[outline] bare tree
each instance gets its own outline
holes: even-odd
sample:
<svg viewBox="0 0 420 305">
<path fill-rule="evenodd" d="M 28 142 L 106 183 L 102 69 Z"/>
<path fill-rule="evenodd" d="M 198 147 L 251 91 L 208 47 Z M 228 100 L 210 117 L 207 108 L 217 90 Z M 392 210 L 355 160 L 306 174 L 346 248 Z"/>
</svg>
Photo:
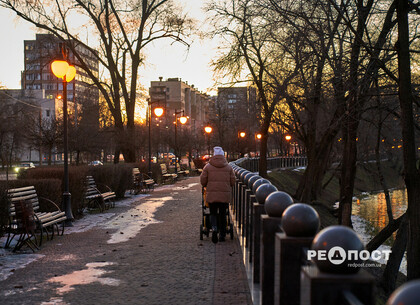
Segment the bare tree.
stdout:
<svg viewBox="0 0 420 305">
<path fill-rule="evenodd" d="M 410 53 L 410 39 L 408 17 L 410 10 L 409 1 L 397 0 L 398 38 L 398 71 L 399 77 L 398 81 L 399 89 L 399 98 L 401 110 L 401 119 L 403 146 L 404 166 L 404 178 L 407 189 L 408 201 L 408 230 L 407 259 L 407 276 L 409 280 L 420 278 L 420 169 L 417 165 L 415 128 L 414 113 L 414 102 L 411 78 Z"/>
<path fill-rule="evenodd" d="M 254 85 L 257 89 L 258 97 L 257 99 L 261 109 L 260 132 L 262 136 L 260 144 L 260 158 L 259 171 L 261 176 L 267 176 L 267 146 L 268 132 L 275 110 L 285 96 L 291 80 L 297 71 L 288 68 L 288 58 L 282 48 L 278 48 L 278 44 L 281 40 L 282 27 L 271 20 L 272 13 L 250 0 L 235 0 L 222 3 L 212 3 L 206 9 L 214 15 L 213 21 L 215 28 L 212 35 L 224 37 L 228 41 L 223 53 L 213 64 L 216 70 L 225 75 L 230 75 L 233 83 L 245 83 Z M 277 37 L 276 41 L 273 37 Z"/>
<path fill-rule="evenodd" d="M 15 102 L 11 100 L 0 100 L 0 157 L 3 169 L 6 166 L 7 171 L 14 161 L 18 161 L 18 155 L 24 144 L 24 138 L 25 130 L 24 126 L 25 118 L 31 109 L 29 109 L 24 104 Z M 7 96 L 8 99 L 11 96 Z"/>
<path fill-rule="evenodd" d="M 33 147 L 37 148 L 40 153 L 40 158 L 42 158 L 41 152 L 45 149 L 48 156 L 47 161 L 48 165 L 52 165 L 52 156 L 54 151 L 63 142 L 62 135 L 62 120 L 53 116 L 46 118 L 42 118 L 40 114 L 38 115 L 34 115 L 28 116 L 25 125 L 28 131 L 26 134 L 26 138 Z"/>
<path fill-rule="evenodd" d="M 191 27 L 192 23 L 171 0 L 151 1 L 137 1 L 131 2 L 115 0 L 104 0 L 88 1 L 78 0 L 56 1 L 20 1 L 0 0 L 0 6 L 15 11 L 18 16 L 40 28 L 53 34 L 67 44 L 71 51 L 94 85 L 98 87 L 106 102 L 113 117 L 116 131 L 116 150 L 114 162 L 118 162 L 119 153 L 122 152 L 127 162 L 135 162 L 134 116 L 139 79 L 138 71 L 147 59 L 145 51 L 148 45 L 159 39 L 166 38 L 189 45 L 184 38 Z M 107 80 L 91 69 L 89 64 L 81 53 L 80 44 L 89 50 L 92 54 L 106 70 Z M 98 40 L 101 47 L 99 51 L 91 47 L 87 41 Z M 75 17 L 77 15 L 78 27 L 71 27 Z M 126 113 L 126 119 L 123 114 L 123 107 Z M 87 31 L 83 36 L 83 29 Z"/>
</svg>

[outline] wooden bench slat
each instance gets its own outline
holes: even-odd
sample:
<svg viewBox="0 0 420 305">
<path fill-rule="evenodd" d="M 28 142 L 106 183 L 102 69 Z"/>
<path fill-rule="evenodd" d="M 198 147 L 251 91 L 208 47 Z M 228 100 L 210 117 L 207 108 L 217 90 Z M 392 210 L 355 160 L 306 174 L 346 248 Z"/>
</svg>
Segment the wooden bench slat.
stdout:
<svg viewBox="0 0 420 305">
<path fill-rule="evenodd" d="M 90 206 L 88 205 L 95 200 L 102 199 L 104 204 L 105 204 L 105 208 L 115 204 L 113 199 L 116 198 L 115 192 L 109 191 L 111 192 L 107 192 L 101 193 L 97 187 L 96 183 L 93 177 L 91 176 L 86 176 L 85 183 L 85 190 L 84 199 L 86 202 L 86 206 Z"/>
<path fill-rule="evenodd" d="M 40 206 L 37 194 L 34 186 L 24 187 L 11 189 L 7 190 L 8 199 L 9 203 L 9 225 L 8 230 L 12 233 L 12 237 L 6 241 L 6 246 L 9 246 L 11 241 L 15 235 L 24 234 L 21 232 L 17 232 L 18 228 L 17 224 L 15 203 L 20 201 L 24 201 L 32 205 L 32 211 L 33 209 L 35 223 L 37 227 L 41 234 L 39 245 L 40 246 L 42 242 L 42 235 L 44 231 L 47 235 L 47 239 L 49 235 L 47 228 L 53 225 L 60 223 L 67 219 L 65 213 L 66 212 L 61 211 L 55 204 L 56 211 L 48 212 L 39 211 Z M 64 225 L 63 228 L 64 231 Z"/>
</svg>

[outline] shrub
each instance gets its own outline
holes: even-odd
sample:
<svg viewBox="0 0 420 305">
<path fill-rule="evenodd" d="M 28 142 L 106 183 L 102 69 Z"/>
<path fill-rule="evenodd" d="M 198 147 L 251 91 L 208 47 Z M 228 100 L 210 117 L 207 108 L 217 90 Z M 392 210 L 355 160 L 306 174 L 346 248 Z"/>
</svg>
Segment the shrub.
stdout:
<svg viewBox="0 0 420 305">
<path fill-rule="evenodd" d="M 132 172 L 133 164 L 108 164 L 103 166 L 90 167 L 88 174 L 92 175 L 97 185 L 101 192 L 106 191 L 101 184 L 108 185 L 116 194 L 116 198 L 124 198 L 126 190 L 131 189 L 133 183 Z"/>
<path fill-rule="evenodd" d="M 83 201 L 84 185 L 84 181 L 89 169 L 88 166 L 69 166 L 69 190 L 71 194 L 71 202 L 73 215 L 77 215 L 78 210 Z M 29 179 L 33 180 L 51 178 L 60 180 L 60 185 L 55 188 L 60 192 L 61 196 L 63 191 L 63 182 L 64 169 L 61 167 L 40 167 L 24 171 L 19 177 L 19 180 L 24 179 L 26 180 Z M 54 192 L 54 190 L 49 190 L 50 193 Z M 50 199 L 49 196 L 42 196 Z M 57 202 L 61 202 L 60 198 Z"/>
<path fill-rule="evenodd" d="M 160 165 L 161 164 L 153 163 L 151 165 L 151 170 L 152 172 L 151 177 L 156 183 L 161 184 L 162 182 L 162 175 Z M 145 173 L 145 174 L 149 175 L 148 170 L 148 164 L 147 162 L 143 162 L 138 164 L 133 164 L 133 167 L 138 167 L 141 173 Z"/>
<path fill-rule="evenodd" d="M 62 209 L 61 202 L 62 195 L 61 188 L 61 180 L 57 179 L 21 179 L 19 180 L 13 180 L 6 183 L 6 181 L 0 181 L 0 235 L 3 233 L 7 225 L 8 217 L 8 205 L 6 192 L 8 188 L 9 189 L 22 187 L 29 186 L 34 186 L 37 193 L 38 197 L 43 197 L 48 199 L 54 202 Z M 39 207 L 40 211 L 52 211 L 51 205 L 43 200 L 39 200 Z"/>
</svg>

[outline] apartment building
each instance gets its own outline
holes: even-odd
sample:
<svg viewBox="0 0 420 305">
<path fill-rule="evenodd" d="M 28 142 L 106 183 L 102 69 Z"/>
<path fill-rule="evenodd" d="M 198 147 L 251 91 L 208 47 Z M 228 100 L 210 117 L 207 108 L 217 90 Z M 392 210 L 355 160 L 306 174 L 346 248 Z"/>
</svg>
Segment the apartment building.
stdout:
<svg viewBox="0 0 420 305">
<path fill-rule="evenodd" d="M 255 121 L 256 115 L 256 87 L 246 86 L 248 87 L 218 87 L 217 103 L 217 107 L 226 115 L 238 125 L 238 128 L 248 128 L 253 118 Z"/>
<path fill-rule="evenodd" d="M 63 87 L 62 80 L 55 77 L 51 71 L 50 65 L 53 60 L 60 57 L 61 52 L 59 48 L 60 40 L 51 34 L 36 34 L 36 40 L 24 40 L 24 69 L 21 76 L 21 88 L 25 90 L 39 90 L 43 89 L 45 92 L 45 98 L 53 100 L 58 96 L 62 94 Z M 74 107 L 76 111 L 75 115 L 76 121 L 78 117 L 78 111 L 81 107 L 79 105 L 87 106 L 98 105 L 99 99 L 99 90 L 94 86 L 89 85 L 92 83 L 86 72 L 79 67 L 79 62 L 71 52 L 68 55 L 68 60 L 75 65 L 77 71 L 75 79 L 67 85 L 67 100 L 79 106 Z M 89 49 L 77 45 L 78 53 L 84 57 L 84 61 L 88 63 L 91 70 L 94 74 L 98 75 L 99 71 L 99 65 L 98 61 Z M 92 118 L 92 122 L 99 122 L 99 113 Z"/>
<path fill-rule="evenodd" d="M 194 85 L 190 85 L 179 78 L 169 78 L 165 80 L 161 77 L 159 81 L 152 81 L 149 89 L 150 101 L 155 105 L 153 106 L 159 105 L 165 109 L 165 117 L 168 122 L 173 121 L 175 111 L 178 112 L 183 111 L 185 116 L 189 117 L 187 125 L 197 128 L 200 128 L 209 121 L 210 109 L 213 101 L 209 96 L 200 92 Z"/>
</svg>

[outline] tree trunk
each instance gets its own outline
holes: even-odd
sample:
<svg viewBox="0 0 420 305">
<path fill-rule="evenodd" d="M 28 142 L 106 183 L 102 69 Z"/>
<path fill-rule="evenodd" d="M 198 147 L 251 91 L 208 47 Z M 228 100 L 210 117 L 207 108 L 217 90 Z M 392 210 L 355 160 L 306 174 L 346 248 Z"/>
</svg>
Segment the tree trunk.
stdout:
<svg viewBox="0 0 420 305">
<path fill-rule="evenodd" d="M 267 176 L 267 151 L 268 135 L 268 131 L 270 124 L 271 120 L 271 116 L 272 114 L 267 115 L 267 113 L 266 112 L 265 117 L 265 118 L 261 127 L 261 134 L 262 136 L 260 142 L 260 148 L 259 169 L 259 175 L 266 178 Z"/>
<path fill-rule="evenodd" d="M 401 216 L 395 220 L 391 222 L 384 228 L 371 240 L 370 240 L 366 246 L 366 250 L 370 252 L 374 251 L 375 250 L 381 245 L 400 227 L 402 220 L 406 217 L 406 213 Z"/>
<path fill-rule="evenodd" d="M 357 119 L 347 116 L 347 121 L 344 129 L 346 133 L 344 137 L 344 142 L 343 163 L 340 182 L 340 194 L 339 219 L 339 224 L 352 227 L 351 219 L 352 203 L 354 184 L 356 174 L 357 150 L 357 144 L 356 140 L 358 127 L 359 123 Z"/>
<path fill-rule="evenodd" d="M 52 147 L 49 147 L 48 150 L 48 165 L 51 166 L 52 162 Z"/>
<path fill-rule="evenodd" d="M 261 145 L 260 151 L 259 166 L 259 175 L 262 177 L 267 177 L 267 134 L 262 133 L 262 136 L 260 141 Z"/>
<path fill-rule="evenodd" d="M 332 142 L 327 143 L 323 143 L 319 144 L 314 147 L 307 147 L 308 164 L 305 171 L 304 175 L 300 181 L 295 196 L 300 202 L 308 203 L 317 199 L 320 194 L 322 190 L 322 182 L 326 172 L 330 159 L 330 155 L 332 144 Z"/>
<path fill-rule="evenodd" d="M 118 144 L 117 144 L 115 149 L 113 162 L 114 164 L 118 164 L 119 162 L 119 158 L 121 151 Z"/>
<path fill-rule="evenodd" d="M 416 167 L 416 150 L 414 129 L 413 108 L 413 101 L 411 83 L 411 74 L 409 44 L 408 12 L 409 10 L 408 1 L 404 0 L 398 0 L 397 8 L 398 30 L 398 60 L 399 82 L 399 99 L 401 110 L 401 121 L 403 145 L 404 169 L 404 178 L 407 189 L 408 201 L 408 209 L 407 209 L 409 225 L 408 231 L 409 235 L 407 249 L 407 276 L 408 280 L 420 278 L 420 172 Z"/>
<path fill-rule="evenodd" d="M 408 222 L 405 216 L 400 226 L 394 243 L 391 250 L 392 250 L 384 272 L 381 281 L 381 285 L 385 290 L 386 292 L 390 292 L 395 289 L 397 277 L 398 275 L 401 262 L 404 255 L 407 243 L 408 227 Z"/>
</svg>

